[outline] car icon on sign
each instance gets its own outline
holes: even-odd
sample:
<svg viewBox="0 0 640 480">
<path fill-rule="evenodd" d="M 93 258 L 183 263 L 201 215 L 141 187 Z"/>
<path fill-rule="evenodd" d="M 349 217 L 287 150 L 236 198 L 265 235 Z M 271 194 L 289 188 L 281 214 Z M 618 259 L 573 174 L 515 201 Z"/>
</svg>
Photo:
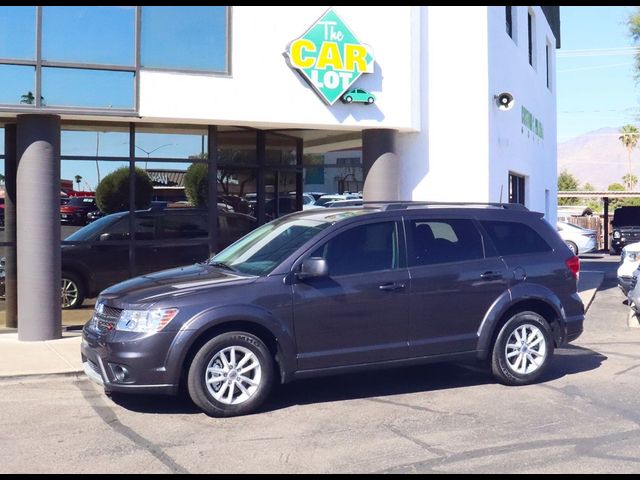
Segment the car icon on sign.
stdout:
<svg viewBox="0 0 640 480">
<path fill-rule="evenodd" d="M 376 100 L 375 96 L 371 93 L 365 90 L 356 88 L 348 91 L 341 97 L 342 102 L 349 104 L 354 102 L 368 104 L 373 104 Z"/>
</svg>

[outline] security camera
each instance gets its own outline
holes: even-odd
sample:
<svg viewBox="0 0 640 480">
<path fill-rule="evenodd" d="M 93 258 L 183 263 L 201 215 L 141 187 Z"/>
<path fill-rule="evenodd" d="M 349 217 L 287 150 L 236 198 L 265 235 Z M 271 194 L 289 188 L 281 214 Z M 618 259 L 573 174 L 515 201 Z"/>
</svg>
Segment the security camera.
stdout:
<svg viewBox="0 0 640 480">
<path fill-rule="evenodd" d="M 494 96 L 497 105 L 499 110 L 504 111 L 508 111 L 514 106 L 515 102 L 513 95 L 507 92 L 503 92 Z"/>
</svg>

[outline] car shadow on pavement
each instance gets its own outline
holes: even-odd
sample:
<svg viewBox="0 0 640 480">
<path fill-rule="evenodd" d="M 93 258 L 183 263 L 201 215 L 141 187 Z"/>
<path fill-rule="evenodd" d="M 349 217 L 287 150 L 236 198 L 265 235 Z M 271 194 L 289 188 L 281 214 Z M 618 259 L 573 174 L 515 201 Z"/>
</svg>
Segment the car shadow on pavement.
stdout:
<svg viewBox="0 0 640 480">
<path fill-rule="evenodd" d="M 274 411 L 300 405 L 379 397 L 468 387 L 496 383 L 489 369 L 475 363 L 437 363 L 418 366 L 392 368 L 297 381 L 276 387 L 260 412 Z M 168 414 L 198 414 L 202 412 L 191 401 L 186 393 L 182 392 L 178 397 L 143 395 L 112 394 L 112 400 L 122 408 L 139 413 Z M 556 380 L 565 376 L 582 373 L 598 368 L 607 357 L 595 351 L 581 347 L 571 345 L 557 350 L 552 363 L 540 382 Z"/>
</svg>

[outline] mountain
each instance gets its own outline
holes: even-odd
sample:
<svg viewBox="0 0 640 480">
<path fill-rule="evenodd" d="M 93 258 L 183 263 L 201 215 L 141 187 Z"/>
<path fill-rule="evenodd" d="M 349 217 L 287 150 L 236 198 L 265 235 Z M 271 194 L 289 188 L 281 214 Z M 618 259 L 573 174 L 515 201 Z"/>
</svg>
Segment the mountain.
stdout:
<svg viewBox="0 0 640 480">
<path fill-rule="evenodd" d="M 618 138 L 619 134 L 618 128 L 602 128 L 579 136 L 558 144 L 558 173 L 565 169 L 579 180 L 581 186 L 585 183 L 590 183 L 598 190 L 606 190 L 611 183 L 622 183 L 622 177 L 629 172 L 627 151 Z M 640 148 L 635 148 L 632 154 L 632 173 L 640 178 Z"/>
</svg>

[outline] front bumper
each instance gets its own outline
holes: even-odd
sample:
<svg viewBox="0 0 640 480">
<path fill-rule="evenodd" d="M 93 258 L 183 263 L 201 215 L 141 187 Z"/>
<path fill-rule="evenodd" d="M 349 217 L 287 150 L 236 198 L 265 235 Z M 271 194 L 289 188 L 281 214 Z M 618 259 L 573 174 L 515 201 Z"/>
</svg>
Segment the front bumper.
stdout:
<svg viewBox="0 0 640 480">
<path fill-rule="evenodd" d="M 632 283 L 633 277 L 623 276 L 619 276 L 617 277 L 618 281 L 618 285 L 619 287 L 625 295 L 629 295 L 628 294 L 632 287 Z"/>
<path fill-rule="evenodd" d="M 178 392 L 179 375 L 165 369 L 165 359 L 176 332 L 161 332 L 153 334 L 138 334 L 114 331 L 102 333 L 92 328 L 91 321 L 84 326 L 81 348 L 81 357 L 84 370 L 89 378 L 109 392 L 165 394 L 174 395 Z"/>
</svg>

